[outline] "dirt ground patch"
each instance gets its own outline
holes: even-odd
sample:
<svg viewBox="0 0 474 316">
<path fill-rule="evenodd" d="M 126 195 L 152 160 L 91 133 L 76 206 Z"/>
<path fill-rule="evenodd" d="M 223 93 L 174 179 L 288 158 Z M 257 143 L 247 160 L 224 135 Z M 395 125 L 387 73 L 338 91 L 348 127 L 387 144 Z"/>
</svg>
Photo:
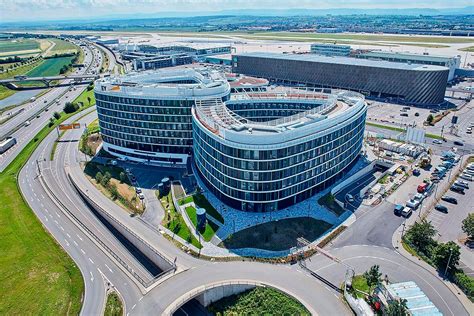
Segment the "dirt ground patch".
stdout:
<svg viewBox="0 0 474 316">
<path fill-rule="evenodd" d="M 249 248 L 255 248 L 276 251 L 286 250 L 296 246 L 296 238 L 303 237 L 310 241 L 314 241 L 332 227 L 332 225 L 324 221 L 306 217 L 295 218 L 287 219 L 261 224 L 236 232 L 223 241 L 219 246 L 230 249 Z"/>
</svg>

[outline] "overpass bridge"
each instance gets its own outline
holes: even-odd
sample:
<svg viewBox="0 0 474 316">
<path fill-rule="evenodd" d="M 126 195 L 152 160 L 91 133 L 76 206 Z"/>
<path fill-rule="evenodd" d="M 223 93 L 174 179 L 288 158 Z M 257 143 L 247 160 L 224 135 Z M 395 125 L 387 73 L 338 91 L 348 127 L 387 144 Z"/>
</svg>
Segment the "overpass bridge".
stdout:
<svg viewBox="0 0 474 316">
<path fill-rule="evenodd" d="M 92 81 L 100 78 L 100 75 L 94 74 L 85 74 L 81 75 L 60 75 L 52 76 L 36 77 L 20 76 L 16 76 L 12 78 L 4 79 L 0 80 L 0 85 L 9 86 L 15 86 L 14 83 L 29 82 L 35 81 L 44 83 L 48 88 L 51 81 L 66 80 L 72 80 L 76 82 Z"/>
</svg>

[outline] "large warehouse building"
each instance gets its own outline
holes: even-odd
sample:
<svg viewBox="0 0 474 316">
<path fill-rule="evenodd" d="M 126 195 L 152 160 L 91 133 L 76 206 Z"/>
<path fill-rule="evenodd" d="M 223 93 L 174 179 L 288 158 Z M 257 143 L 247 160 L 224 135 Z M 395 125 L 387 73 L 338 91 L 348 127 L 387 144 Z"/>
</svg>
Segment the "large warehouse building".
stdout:
<svg viewBox="0 0 474 316">
<path fill-rule="evenodd" d="M 449 69 L 448 81 L 452 81 L 455 77 L 455 70 L 460 68 L 461 58 L 460 56 L 442 56 L 425 54 L 401 53 L 397 52 L 381 51 L 373 51 L 369 52 L 364 52 L 356 55 L 357 58 L 361 58 L 373 60 L 381 60 L 393 62 L 418 64 L 431 65 L 443 66 Z"/>
<path fill-rule="evenodd" d="M 382 98 L 389 101 L 407 104 L 425 106 L 439 105 L 445 103 L 444 98 L 449 71 L 446 67 L 431 65 L 410 64 L 370 60 L 346 57 L 330 57 L 311 54 L 303 55 L 280 54 L 274 53 L 245 53 L 233 55 L 232 64 L 233 72 L 264 78 L 288 84 L 352 90 L 374 98 Z"/>
<path fill-rule="evenodd" d="M 317 90 L 304 90 L 279 87 L 275 88 L 264 88 L 231 94 L 229 84 L 220 73 L 193 69 L 174 69 L 104 78 L 96 81 L 95 92 L 100 129 L 103 139 L 103 149 L 115 156 L 139 162 L 174 165 L 188 163 L 188 158 L 193 157 L 197 172 L 208 188 L 223 202 L 236 209 L 252 212 L 263 212 L 286 208 L 311 196 L 325 188 L 343 175 L 355 162 L 362 148 L 363 137 L 367 107 L 363 96 L 355 92 L 334 91 L 330 94 Z"/>
</svg>

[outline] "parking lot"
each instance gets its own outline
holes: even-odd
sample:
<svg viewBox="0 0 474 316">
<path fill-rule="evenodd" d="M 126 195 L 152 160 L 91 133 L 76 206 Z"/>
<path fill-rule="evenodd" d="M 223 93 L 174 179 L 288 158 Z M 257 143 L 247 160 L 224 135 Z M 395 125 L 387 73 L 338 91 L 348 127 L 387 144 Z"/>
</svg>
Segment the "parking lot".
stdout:
<svg viewBox="0 0 474 316">
<path fill-rule="evenodd" d="M 368 110 L 368 119 L 375 123 L 385 124 L 389 124 L 401 126 L 411 125 L 415 124 L 420 127 L 423 126 L 423 123 L 430 114 L 435 115 L 437 113 L 431 113 L 429 109 L 420 108 L 401 105 L 396 104 L 386 103 L 371 101 Z"/>
</svg>

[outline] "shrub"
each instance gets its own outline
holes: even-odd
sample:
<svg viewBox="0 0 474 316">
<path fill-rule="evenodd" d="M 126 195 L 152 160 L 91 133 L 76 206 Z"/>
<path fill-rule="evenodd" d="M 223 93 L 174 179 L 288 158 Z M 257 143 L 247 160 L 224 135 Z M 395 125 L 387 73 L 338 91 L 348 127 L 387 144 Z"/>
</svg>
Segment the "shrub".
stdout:
<svg viewBox="0 0 474 316">
<path fill-rule="evenodd" d="M 106 172 L 103 177 L 101 181 L 100 182 L 102 186 L 107 187 L 107 186 L 109 183 L 111 178 L 111 174 L 108 172 Z"/>
<path fill-rule="evenodd" d="M 474 302 L 474 278 L 471 277 L 467 275 L 462 271 L 459 271 L 454 274 L 454 281 L 461 289 L 472 302 Z"/>
<path fill-rule="evenodd" d="M 95 178 L 96 182 L 98 183 L 102 183 L 103 177 L 103 175 L 100 171 L 96 173 Z"/>
<path fill-rule="evenodd" d="M 120 194 L 119 193 L 116 185 L 112 184 L 111 186 L 110 184 L 109 190 L 111 194 L 111 197 L 114 199 L 116 199 L 120 197 Z"/>
<path fill-rule="evenodd" d="M 59 119 L 61 116 L 61 114 L 57 112 L 55 112 L 54 111 L 53 116 L 55 119 Z"/>
<path fill-rule="evenodd" d="M 79 106 L 77 104 L 69 102 L 67 102 L 64 107 L 63 111 L 67 114 L 75 112 L 79 109 Z"/>
</svg>

